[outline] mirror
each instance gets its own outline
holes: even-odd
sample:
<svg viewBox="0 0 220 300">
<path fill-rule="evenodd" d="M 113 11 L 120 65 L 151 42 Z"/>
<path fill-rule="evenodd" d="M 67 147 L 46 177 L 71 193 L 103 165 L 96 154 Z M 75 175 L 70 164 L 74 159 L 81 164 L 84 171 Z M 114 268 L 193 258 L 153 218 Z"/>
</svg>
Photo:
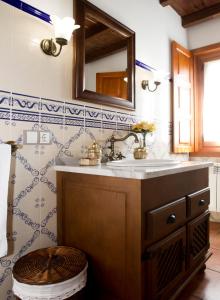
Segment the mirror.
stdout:
<svg viewBox="0 0 220 300">
<path fill-rule="evenodd" d="M 81 26 L 75 33 L 74 38 L 74 57 L 73 84 L 74 98 L 90 102 L 106 105 L 114 106 L 131 110 L 135 110 L 135 33 L 131 30 L 92 4 L 85 0 L 74 0 L 75 22 Z"/>
</svg>

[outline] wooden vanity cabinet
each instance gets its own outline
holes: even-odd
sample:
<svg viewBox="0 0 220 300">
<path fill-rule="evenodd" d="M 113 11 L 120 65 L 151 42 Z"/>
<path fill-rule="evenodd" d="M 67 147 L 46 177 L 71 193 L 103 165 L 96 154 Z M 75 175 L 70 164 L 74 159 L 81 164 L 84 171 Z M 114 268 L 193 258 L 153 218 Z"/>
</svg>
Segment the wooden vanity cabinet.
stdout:
<svg viewBox="0 0 220 300">
<path fill-rule="evenodd" d="M 209 214 L 207 209 L 209 202 L 208 175 L 208 167 L 196 170 L 142 180 L 62 172 L 57 172 L 58 204 L 58 244 L 73 246 L 82 250 L 87 254 L 89 263 L 88 281 L 89 299 L 136 300 L 163 300 L 174 299 L 180 291 L 198 271 L 204 267 L 205 262 L 209 256 Z M 91 296 L 93 292 L 96 296 Z"/>
</svg>

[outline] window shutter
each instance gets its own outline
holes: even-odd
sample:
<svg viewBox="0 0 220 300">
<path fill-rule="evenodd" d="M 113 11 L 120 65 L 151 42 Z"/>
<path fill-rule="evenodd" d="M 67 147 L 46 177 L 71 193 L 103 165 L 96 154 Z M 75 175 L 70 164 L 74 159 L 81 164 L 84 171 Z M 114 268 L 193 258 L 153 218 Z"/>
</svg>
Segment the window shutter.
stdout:
<svg viewBox="0 0 220 300">
<path fill-rule="evenodd" d="M 173 41 L 172 44 L 172 99 L 173 121 L 173 153 L 179 153 L 194 152 L 194 110 L 193 87 L 193 57 L 191 52 L 180 45 Z"/>
</svg>

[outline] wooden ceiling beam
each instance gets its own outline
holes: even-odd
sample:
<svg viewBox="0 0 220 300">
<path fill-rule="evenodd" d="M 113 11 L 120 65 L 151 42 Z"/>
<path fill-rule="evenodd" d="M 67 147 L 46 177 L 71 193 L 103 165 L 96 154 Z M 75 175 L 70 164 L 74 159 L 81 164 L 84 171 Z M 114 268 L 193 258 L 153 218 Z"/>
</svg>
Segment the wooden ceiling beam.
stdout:
<svg viewBox="0 0 220 300">
<path fill-rule="evenodd" d="M 169 0 L 160 0 L 160 4 L 164 7 L 170 5 L 171 1 Z"/>
<path fill-rule="evenodd" d="M 182 17 L 182 26 L 186 28 L 188 27 L 202 22 L 213 18 L 220 15 L 220 3 L 218 3 L 216 4 L 193 13 Z"/>
<path fill-rule="evenodd" d="M 99 59 L 105 57 L 123 50 L 124 49 L 126 49 L 127 45 L 127 40 L 125 39 L 121 41 L 113 44 L 102 47 L 98 49 L 90 50 L 89 53 L 86 51 L 85 56 L 85 63 L 89 63 Z"/>
<path fill-rule="evenodd" d="M 87 28 L 85 32 L 85 38 L 87 39 L 92 37 L 98 34 L 107 30 L 108 30 L 108 27 L 106 25 L 102 24 L 98 23 L 100 24 L 95 25 L 97 26 L 92 26 L 91 28 Z"/>
</svg>

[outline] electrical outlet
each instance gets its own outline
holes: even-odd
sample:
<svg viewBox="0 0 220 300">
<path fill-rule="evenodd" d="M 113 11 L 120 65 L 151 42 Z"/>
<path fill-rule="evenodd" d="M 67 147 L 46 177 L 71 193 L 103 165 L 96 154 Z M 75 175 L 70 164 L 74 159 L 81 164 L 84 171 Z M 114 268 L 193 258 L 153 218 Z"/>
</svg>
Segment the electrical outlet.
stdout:
<svg viewBox="0 0 220 300">
<path fill-rule="evenodd" d="M 49 131 L 39 131 L 39 144 L 50 144 L 51 142 L 51 136 Z"/>
</svg>

